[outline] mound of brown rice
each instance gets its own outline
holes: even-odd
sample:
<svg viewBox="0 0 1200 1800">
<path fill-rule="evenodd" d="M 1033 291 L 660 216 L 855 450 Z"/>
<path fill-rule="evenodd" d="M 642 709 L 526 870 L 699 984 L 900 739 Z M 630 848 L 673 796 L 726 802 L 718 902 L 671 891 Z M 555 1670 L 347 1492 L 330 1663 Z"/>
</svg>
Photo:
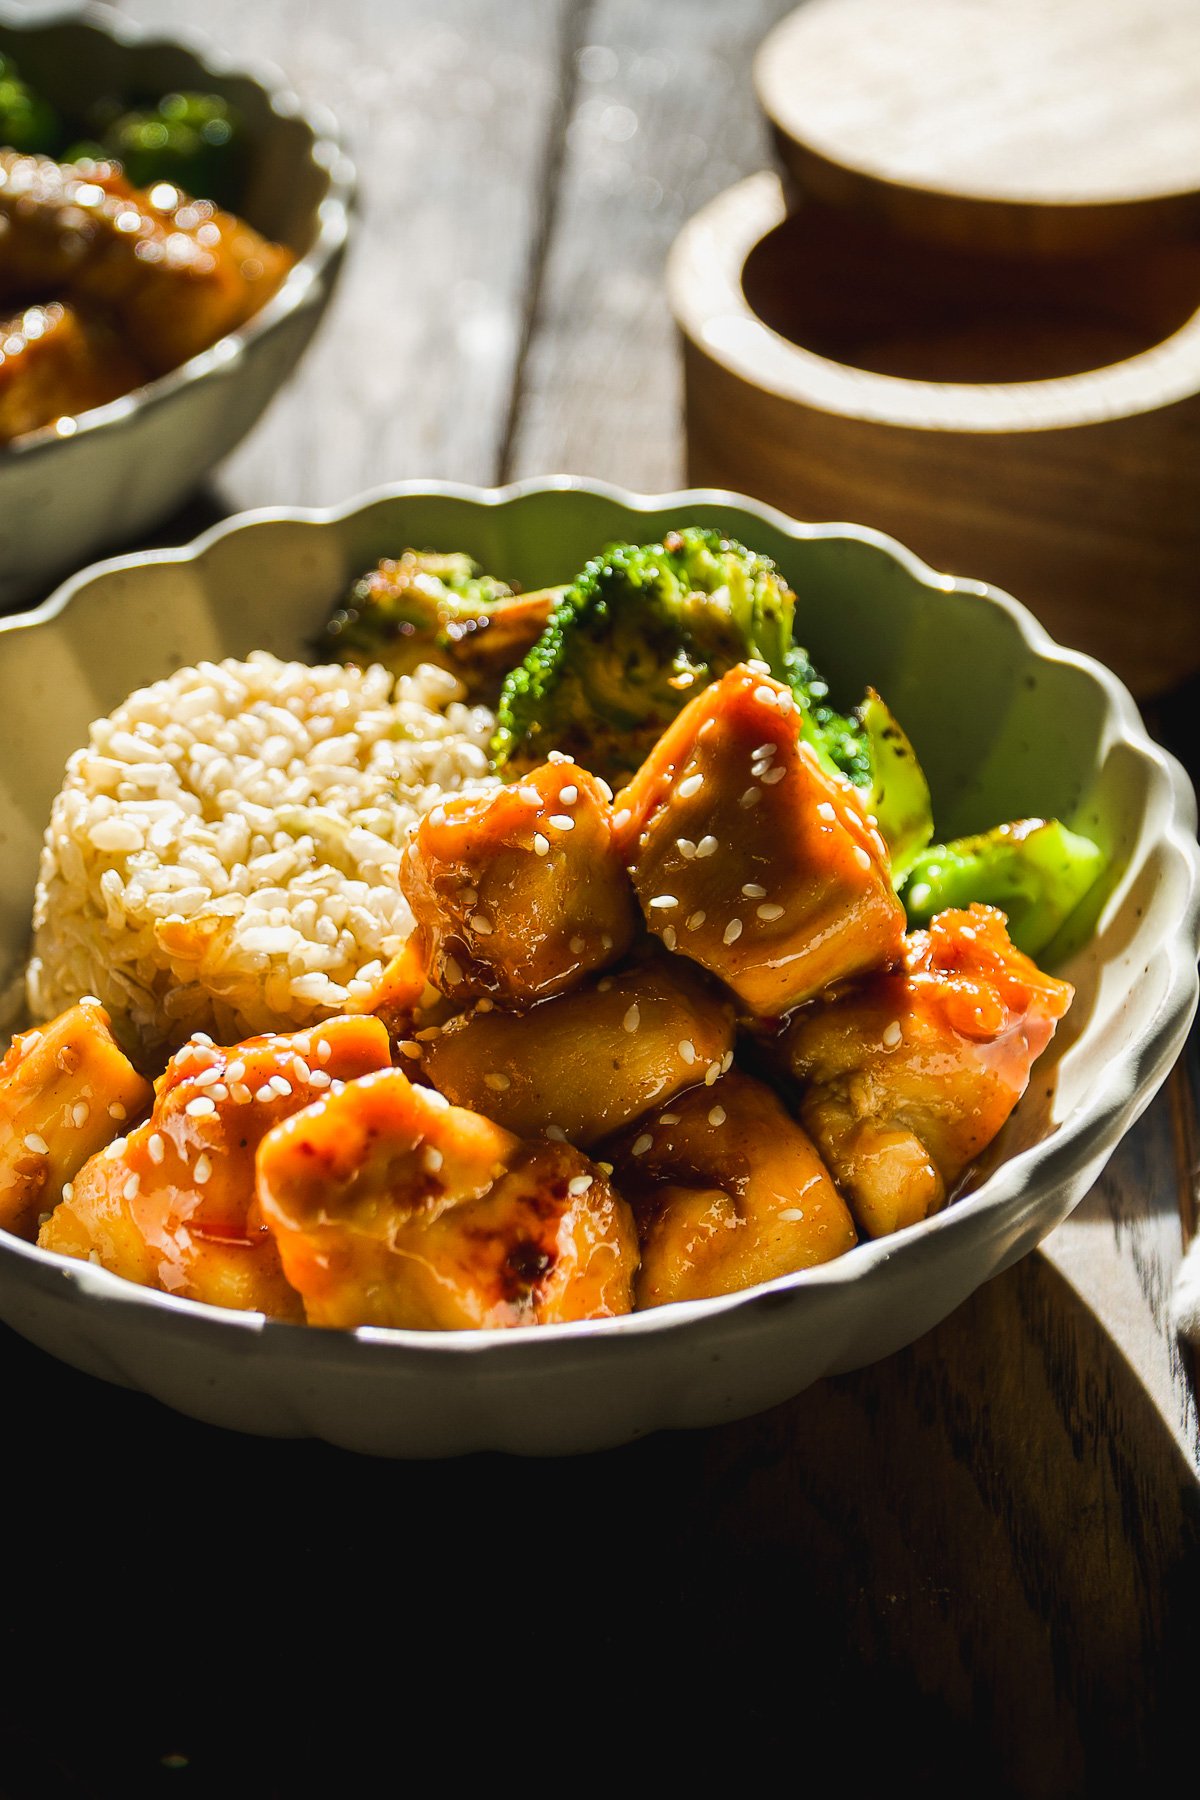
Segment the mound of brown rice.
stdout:
<svg viewBox="0 0 1200 1800">
<path fill-rule="evenodd" d="M 383 668 L 313 667 L 255 652 L 246 662 L 203 663 L 134 693 L 111 716 L 92 725 L 87 746 L 72 756 L 47 829 L 36 896 L 28 997 L 35 1020 L 49 1018 L 87 993 L 103 1000 L 122 1039 L 146 1061 L 201 1029 L 225 1042 L 260 1031 L 302 1026 L 328 1016 L 363 994 L 411 930 L 412 918 L 397 885 L 398 852 L 409 826 L 443 794 L 486 778 L 485 746 L 492 722 L 486 710 L 457 703 L 454 677 L 428 666 L 395 684 Z"/>
</svg>

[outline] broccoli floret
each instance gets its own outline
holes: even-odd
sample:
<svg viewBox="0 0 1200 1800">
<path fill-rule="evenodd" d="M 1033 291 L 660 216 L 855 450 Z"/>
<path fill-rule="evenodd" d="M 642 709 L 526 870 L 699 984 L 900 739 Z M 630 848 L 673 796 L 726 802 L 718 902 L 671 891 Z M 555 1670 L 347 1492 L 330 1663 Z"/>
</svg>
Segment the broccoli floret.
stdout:
<svg viewBox="0 0 1200 1800">
<path fill-rule="evenodd" d="M 380 663 L 400 676 L 424 662 L 445 666 L 465 681 L 472 694 L 493 698 L 505 670 L 525 653 L 542 630 L 563 590 L 557 588 L 519 596 L 508 584 L 487 574 L 465 553 L 425 553 L 406 549 L 398 559 L 386 559 L 356 583 L 347 599 L 333 612 L 315 647 L 322 658 L 358 663 Z"/>
<path fill-rule="evenodd" d="M 1028 955 L 1036 956 L 1051 940 L 1101 874 L 1106 858 L 1094 843 L 1053 820 L 1030 819 L 1001 825 L 985 833 L 931 846 L 914 859 L 901 895 L 911 928 L 927 925 L 936 914 L 947 908 L 962 908 L 974 901 L 994 905 L 1007 915 L 1011 940 Z"/>
<path fill-rule="evenodd" d="M 51 154 L 59 141 L 60 125 L 53 108 L 22 79 L 13 61 L 0 53 L 0 143 L 25 154 Z"/>
<path fill-rule="evenodd" d="M 824 758 L 856 780 L 866 779 L 866 743 L 862 728 L 827 706 L 827 691 L 804 652 L 792 643 L 795 596 L 773 563 L 715 530 L 690 526 L 648 546 L 616 545 L 589 562 L 565 594 L 524 662 L 509 673 L 502 691 L 491 755 L 497 768 L 541 762 L 552 749 L 565 750 L 598 772 L 619 775 L 636 768 L 665 728 L 695 693 L 742 661 L 759 660 L 796 695 L 807 734 Z"/>
<path fill-rule="evenodd" d="M 240 197 L 243 141 L 239 116 L 221 96 L 198 93 L 170 93 L 148 107 L 120 112 L 114 118 L 111 104 L 99 103 L 88 122 L 95 139 L 77 144 L 66 154 L 67 161 L 117 159 L 134 186 L 145 187 L 164 180 L 195 197 L 212 199 L 225 206 L 235 206 Z"/>
</svg>

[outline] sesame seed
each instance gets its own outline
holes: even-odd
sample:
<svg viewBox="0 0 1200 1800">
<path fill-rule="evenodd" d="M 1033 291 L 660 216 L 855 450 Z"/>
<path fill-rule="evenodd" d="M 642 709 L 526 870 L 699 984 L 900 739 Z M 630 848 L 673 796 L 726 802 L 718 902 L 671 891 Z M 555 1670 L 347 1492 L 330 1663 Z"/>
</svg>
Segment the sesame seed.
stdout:
<svg viewBox="0 0 1200 1800">
<path fill-rule="evenodd" d="M 444 1160 L 443 1152 L 434 1145 L 427 1144 L 424 1148 L 422 1161 L 426 1172 L 434 1174 L 441 1170 Z"/>
<path fill-rule="evenodd" d="M 549 751 L 547 759 L 549 763 L 558 764 L 569 762 L 570 758 L 562 751 L 556 749 Z"/>
<path fill-rule="evenodd" d="M 569 1180 L 567 1186 L 568 1194 L 577 1197 L 587 1192 L 593 1184 L 593 1178 L 589 1175 L 579 1175 Z"/>
<path fill-rule="evenodd" d="M 698 929 L 705 921 L 706 915 L 705 911 L 701 909 L 691 913 L 686 921 L 686 928 L 693 931 Z"/>
<path fill-rule="evenodd" d="M 822 802 L 817 805 L 816 810 L 818 817 L 827 822 L 834 822 L 836 818 L 835 810 L 832 804 L 828 802 Z"/>
<path fill-rule="evenodd" d="M 680 1055 L 686 1064 L 691 1065 L 696 1061 L 696 1053 L 693 1041 L 684 1039 L 679 1042 L 678 1049 Z"/>
<path fill-rule="evenodd" d="M 541 807 L 543 797 L 538 789 L 531 784 L 527 784 L 517 790 L 518 796 L 528 805 Z"/>
<path fill-rule="evenodd" d="M 601 994 L 605 994 L 609 992 L 613 985 L 613 981 L 611 977 L 605 976 L 597 983 L 597 992 Z"/>
<path fill-rule="evenodd" d="M 676 1113 L 666 1112 L 660 1116 L 659 1123 L 662 1126 L 669 1126 L 678 1122 L 680 1116 Z"/>
<path fill-rule="evenodd" d="M 710 1086 L 714 1085 L 721 1073 L 721 1067 L 720 1062 L 714 1062 L 709 1065 L 704 1077 L 705 1085 Z"/>
<path fill-rule="evenodd" d="M 575 821 L 569 814 L 559 814 L 550 816 L 549 825 L 561 831 L 571 831 L 574 827 Z"/>
<path fill-rule="evenodd" d="M 217 1103 L 225 1101 L 229 1098 L 229 1089 L 225 1083 L 216 1083 L 209 1089 L 210 1097 Z"/>
<path fill-rule="evenodd" d="M 754 698 L 762 703 L 774 706 L 776 698 L 776 690 L 764 684 L 754 688 Z"/>
<path fill-rule="evenodd" d="M 275 1094 L 281 1098 L 290 1096 L 293 1091 L 292 1084 L 284 1077 L 280 1075 L 273 1075 L 269 1080 L 268 1084 Z"/>
<path fill-rule="evenodd" d="M 233 1083 L 241 1081 L 245 1073 L 245 1062 L 239 1059 L 228 1064 L 225 1073 L 228 1082 Z"/>
<path fill-rule="evenodd" d="M 765 770 L 761 775 L 760 779 L 764 785 L 774 785 L 783 779 L 786 774 L 786 767 L 778 766 Z"/>
<path fill-rule="evenodd" d="M 728 923 L 723 934 L 723 942 L 727 947 L 738 939 L 742 932 L 742 921 L 738 918 L 733 918 Z"/>
<path fill-rule="evenodd" d="M 221 1072 L 219 1063 L 212 1063 L 194 1077 L 194 1086 L 201 1087 L 211 1084 L 220 1078 Z"/>
<path fill-rule="evenodd" d="M 240 1082 L 232 1085 L 230 1092 L 232 1100 L 237 1104 L 242 1105 L 250 1103 L 253 1097 L 250 1088 L 244 1083 Z"/>
<path fill-rule="evenodd" d="M 400 1042 L 398 1047 L 402 1055 L 413 1060 L 419 1060 L 423 1054 L 420 1045 L 411 1040 L 405 1040 Z"/>
<path fill-rule="evenodd" d="M 423 1043 L 435 1039 L 441 1035 L 441 1027 L 434 1025 L 425 1028 L 414 1034 L 417 1041 Z"/>
<path fill-rule="evenodd" d="M 761 797 L 761 790 L 755 786 L 751 786 L 742 795 L 739 802 L 740 806 L 747 809 L 754 807 L 759 801 Z"/>
<path fill-rule="evenodd" d="M 661 894 L 651 898 L 649 902 L 650 907 L 665 910 L 674 908 L 679 904 L 676 896 L 669 894 Z"/>
<path fill-rule="evenodd" d="M 770 903 L 757 906 L 757 916 L 767 922 L 773 922 L 783 916 L 784 908 L 778 904 Z"/>
<path fill-rule="evenodd" d="M 81 997 L 78 1003 L 80 1005 L 91 1005 L 100 1006 L 102 1003 L 98 997 L 89 994 Z"/>
<path fill-rule="evenodd" d="M 670 951 L 675 951 L 677 943 L 677 934 L 674 926 L 668 925 L 663 930 L 661 935 L 664 946 Z"/>
<path fill-rule="evenodd" d="M 774 740 L 770 740 L 758 745 L 752 753 L 752 759 L 772 758 L 776 752 L 777 746 Z"/>
<path fill-rule="evenodd" d="M 613 1164 L 605 1161 L 598 1161 L 595 1166 L 606 1176 L 611 1176 L 613 1172 Z"/>
<path fill-rule="evenodd" d="M 678 792 L 681 799 L 689 799 L 697 793 L 703 784 L 704 779 L 703 774 L 698 772 L 684 779 L 679 785 Z"/>
<path fill-rule="evenodd" d="M 24 1136 L 23 1142 L 24 1148 L 36 1154 L 43 1155 L 49 1155 L 49 1146 L 43 1137 L 35 1133 L 29 1133 Z"/>
<path fill-rule="evenodd" d="M 112 1102 L 107 1109 L 110 1117 L 119 1122 L 124 1120 L 127 1116 L 127 1111 L 123 1104 L 116 1102 Z"/>
<path fill-rule="evenodd" d="M 550 1124 L 544 1127 L 544 1136 L 548 1139 L 557 1142 L 566 1142 L 566 1135 L 563 1129 L 559 1126 L 555 1124 Z"/>
<path fill-rule="evenodd" d="M 869 871 L 872 866 L 872 861 L 868 852 L 860 846 L 854 846 L 854 858 L 859 867 L 865 871 Z"/>
<path fill-rule="evenodd" d="M 631 1154 L 639 1157 L 651 1148 L 653 1141 L 652 1135 L 643 1133 L 636 1139 L 631 1147 Z"/>
<path fill-rule="evenodd" d="M 478 1013 L 487 1013 L 494 1010 L 494 1002 L 489 998 L 485 996 L 478 999 L 475 1004 L 475 1011 Z"/>
<path fill-rule="evenodd" d="M 535 833 L 533 839 L 533 847 L 536 854 L 540 856 L 545 856 L 548 852 L 550 848 L 549 840 L 541 833 Z"/>
<path fill-rule="evenodd" d="M 705 835 L 697 845 L 696 854 L 698 859 L 707 858 L 714 854 L 718 848 L 718 841 L 713 835 Z"/>
<path fill-rule="evenodd" d="M 316 1051 L 317 1057 L 320 1063 L 324 1064 L 328 1062 L 332 1053 L 332 1047 L 327 1039 L 320 1039 L 317 1044 Z"/>
<path fill-rule="evenodd" d="M 425 1103 L 440 1110 L 449 1110 L 450 1102 L 445 1096 L 435 1089 L 423 1089 L 422 1092 Z M 341 1093 L 346 1085 L 344 1081 L 335 1078 L 331 1085 L 330 1093 L 334 1095 Z"/>
<path fill-rule="evenodd" d="M 630 1006 L 623 1019 L 623 1027 L 626 1032 L 632 1033 L 638 1030 L 640 1022 L 640 1010 L 636 1002 Z"/>
<path fill-rule="evenodd" d="M 199 1096 L 188 1101 L 184 1109 L 187 1116 L 200 1117 L 216 1113 L 216 1106 L 209 1096 Z"/>
<path fill-rule="evenodd" d="M 509 1088 L 511 1084 L 509 1076 L 503 1072 L 493 1071 L 485 1074 L 484 1078 L 486 1086 L 495 1091 L 503 1091 Z"/>
<path fill-rule="evenodd" d="M 106 1159 L 117 1159 L 122 1155 L 126 1147 L 127 1141 L 126 1137 L 119 1137 L 111 1141 L 104 1153 Z"/>
<path fill-rule="evenodd" d="M 202 1153 L 196 1160 L 192 1170 L 193 1176 L 197 1184 L 202 1185 L 208 1181 L 212 1172 L 212 1163 L 207 1154 Z"/>
<path fill-rule="evenodd" d="M 720 1065 L 722 1073 L 727 1073 L 732 1066 L 734 1059 L 734 1053 L 731 1048 L 723 1057 Z"/>
<path fill-rule="evenodd" d="M 898 1020 L 892 1020 L 882 1033 L 882 1042 L 886 1048 L 893 1049 L 899 1045 L 903 1035 L 901 1026 Z"/>
<path fill-rule="evenodd" d="M 152 1163 L 156 1165 L 161 1165 L 165 1156 L 165 1143 L 160 1133 L 154 1131 L 147 1140 L 147 1152 Z"/>
<path fill-rule="evenodd" d="M 594 777 L 596 784 L 603 796 L 605 800 L 611 803 L 613 799 L 613 791 L 607 782 L 603 779 L 599 777 Z"/>
<path fill-rule="evenodd" d="M 190 1041 L 193 1043 L 213 1047 L 214 1042 L 211 1036 L 202 1031 L 193 1031 L 190 1035 Z"/>
<path fill-rule="evenodd" d="M 570 938 L 569 947 L 571 954 L 577 956 L 582 955 L 586 948 L 586 942 L 582 937 L 577 936 Z"/>
<path fill-rule="evenodd" d="M 469 922 L 476 933 L 486 936 L 492 934 L 494 928 L 492 922 L 482 913 L 477 912 L 471 915 Z"/>
<path fill-rule="evenodd" d="M 135 1171 L 127 1179 L 122 1190 L 123 1198 L 127 1201 L 131 1201 L 137 1197 L 140 1187 L 140 1177 Z"/>
<path fill-rule="evenodd" d="M 607 933 L 603 933 L 601 939 L 602 950 L 606 952 L 611 951 L 614 946 L 614 941 L 611 935 Z"/>
<path fill-rule="evenodd" d="M 568 784 L 560 789 L 558 798 L 561 804 L 568 806 L 574 805 L 578 799 L 578 787 L 573 784 Z"/>
<path fill-rule="evenodd" d="M 256 1091 L 254 1096 L 255 1100 L 261 1103 L 270 1103 L 275 1097 L 274 1092 L 269 1084 L 263 1084 Z"/>
<path fill-rule="evenodd" d="M 751 882 L 743 884 L 741 891 L 744 897 L 759 899 L 765 898 L 766 888 L 760 884 Z"/>
<path fill-rule="evenodd" d="M 770 675 L 770 667 L 768 663 L 761 659 L 757 658 L 747 659 L 746 667 L 756 674 L 766 675 Z"/>
<path fill-rule="evenodd" d="M 615 829 L 620 830 L 628 823 L 632 815 L 630 808 L 623 808 L 614 814 L 612 822 Z"/>
<path fill-rule="evenodd" d="M 783 1209 L 776 1215 L 781 1222 L 803 1222 L 804 1216 L 802 1209 L 793 1207 Z"/>
<path fill-rule="evenodd" d="M 74 1190 L 73 1183 L 69 1182 L 63 1185 L 61 1192 L 62 1200 L 69 1203 L 74 1198 Z M 39 1223 L 43 1223 L 51 1216 L 49 1212 L 39 1216 Z"/>
<path fill-rule="evenodd" d="M 694 858 L 697 852 L 697 846 L 695 842 L 685 837 L 681 837 L 676 840 L 677 848 L 686 861 Z"/>
<path fill-rule="evenodd" d="M 309 1077 L 309 1084 L 312 1088 L 320 1090 L 331 1085 L 331 1078 L 325 1070 L 313 1070 Z"/>
<path fill-rule="evenodd" d="M 86 1124 L 90 1115 L 90 1105 L 85 1101 L 79 1101 L 72 1106 L 72 1121 L 75 1128 L 80 1129 Z"/>
<path fill-rule="evenodd" d="M 461 967 L 456 958 L 448 954 L 444 959 L 443 968 L 444 979 L 453 985 L 459 985 L 464 977 Z"/>
<path fill-rule="evenodd" d="M 789 714 L 793 708 L 793 695 L 788 689 L 782 689 L 776 696 L 776 707 L 783 714 Z"/>
<path fill-rule="evenodd" d="M 708 1121 L 712 1126 L 717 1127 L 721 1126 L 726 1120 L 727 1115 L 725 1110 L 722 1106 L 718 1104 L 711 1109 L 708 1115 Z"/>
</svg>

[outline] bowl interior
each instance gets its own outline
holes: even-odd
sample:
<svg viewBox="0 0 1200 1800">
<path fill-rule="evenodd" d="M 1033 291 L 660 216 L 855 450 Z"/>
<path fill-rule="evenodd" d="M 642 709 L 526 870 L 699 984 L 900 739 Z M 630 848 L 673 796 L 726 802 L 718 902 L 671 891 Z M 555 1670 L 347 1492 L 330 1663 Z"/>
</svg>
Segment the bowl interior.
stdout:
<svg viewBox="0 0 1200 1800">
<path fill-rule="evenodd" d="M 1136 245 L 1086 257 L 1050 259 L 1032 254 L 989 254 L 903 237 L 821 205 L 806 204 L 765 235 L 749 252 L 742 275 L 745 298 L 760 319 L 782 337 L 839 364 L 914 381 L 964 383 L 1021 383 L 1082 374 L 1144 353 L 1179 330 L 1200 308 L 1200 247 L 1183 239 Z"/>
<path fill-rule="evenodd" d="M 1013 612 L 973 585 L 927 578 L 884 541 L 843 526 L 804 527 L 800 538 L 763 516 L 717 499 L 632 508 L 602 493 L 542 489 L 493 505 L 455 494 L 391 495 L 338 519 L 266 518 L 217 534 L 191 559 L 169 552 L 103 568 L 71 585 L 71 604 L 51 603 L 46 621 L 0 631 L 6 702 L 0 720 L 0 977 L 17 1003 L 42 831 L 68 754 L 84 741 L 90 719 L 109 711 L 132 690 L 186 663 L 263 649 L 302 659 L 332 604 L 363 569 L 406 546 L 466 549 L 488 568 L 530 586 L 568 579 L 602 544 L 623 538 L 649 539 L 685 522 L 717 523 L 777 560 L 800 594 L 800 636 L 830 680 L 835 701 L 851 705 L 869 681 L 884 694 L 910 733 L 931 781 L 939 832 L 948 836 L 1021 816 L 1056 814 L 1100 841 L 1112 857 L 1110 873 L 1085 917 L 1071 922 L 1044 960 L 1077 984 L 1077 1002 L 995 1152 L 998 1159 L 1041 1139 L 1109 1077 L 1122 1053 L 1152 1022 L 1170 983 L 1172 958 L 1164 950 L 1164 922 L 1189 931 L 1190 864 L 1169 839 L 1174 792 L 1159 763 L 1132 747 L 1099 679 L 1077 660 L 1032 647 Z"/>
<path fill-rule="evenodd" d="M 220 94 L 242 119 L 246 148 L 246 178 L 238 212 L 261 232 L 303 256 L 312 248 L 318 229 L 318 210 L 331 185 L 328 171 L 314 154 L 313 127 L 297 112 L 287 111 L 286 97 L 277 105 L 268 89 L 248 75 L 224 69 L 218 60 L 175 42 L 123 34 L 122 22 L 114 19 L 111 30 L 84 18 L 66 15 L 40 23 L 24 23 L 0 15 L 0 52 L 12 55 L 24 77 L 62 113 L 77 119 L 96 99 L 112 94 L 141 99 L 184 89 Z"/>
</svg>

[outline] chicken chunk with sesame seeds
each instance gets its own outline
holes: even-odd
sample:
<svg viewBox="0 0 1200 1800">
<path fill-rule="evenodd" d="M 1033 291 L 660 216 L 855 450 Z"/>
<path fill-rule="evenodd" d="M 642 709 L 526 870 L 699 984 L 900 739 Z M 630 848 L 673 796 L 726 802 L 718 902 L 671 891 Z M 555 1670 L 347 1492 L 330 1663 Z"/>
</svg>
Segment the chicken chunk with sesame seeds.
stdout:
<svg viewBox="0 0 1200 1800">
<path fill-rule="evenodd" d="M 276 291 L 295 257 L 290 251 L 265 239 L 245 222 L 164 182 L 143 191 L 132 187 L 115 164 L 58 164 L 49 159 L 0 149 L 0 234 L 4 248 L 2 290 L 16 299 L 37 300 L 59 291 L 104 308 L 136 347 L 138 357 L 156 374 L 176 367 L 248 319 Z"/>
<path fill-rule="evenodd" d="M 603 1148 L 638 1223 L 642 1261 L 636 1284 L 637 1308 L 716 1296 L 835 1259 L 858 1241 L 851 1216 L 810 1138 L 765 1084 L 735 1070 L 708 1087 L 694 1088 L 646 1115 Z"/>
<path fill-rule="evenodd" d="M 603 1171 L 567 1144 L 524 1142 L 484 1116 L 446 1104 L 439 1094 L 413 1085 L 400 1070 L 389 1070 L 348 1084 L 340 1093 L 295 1115 L 265 1136 L 257 1157 L 258 1203 L 278 1245 L 285 1274 L 302 1296 L 309 1323 L 337 1327 L 376 1326 L 437 1330 L 520 1326 L 609 1317 L 630 1311 L 638 1245 L 631 1215 Z"/>
<path fill-rule="evenodd" d="M 151 1106 L 152 1089 L 123 1054 L 111 1033 L 108 1015 L 98 1002 L 87 1001 L 69 1009 L 47 1024 L 16 1037 L 0 1065 L 0 1227 L 31 1240 L 37 1236 L 39 1215 L 52 1209 L 87 1161 L 122 1129 L 125 1121 L 135 1121 Z"/>
<path fill-rule="evenodd" d="M 259 1143 L 272 1126 L 347 1080 L 390 1064 L 387 1029 L 373 1017 L 337 1017 L 299 1033 L 256 1037 L 227 1049 L 193 1038 L 175 1055 L 159 1082 L 150 1119 L 91 1159 L 42 1229 L 41 1247 L 99 1263 L 133 1281 L 200 1301 L 294 1319 L 303 1317 L 299 1298 L 286 1282 L 273 1239 L 259 1215 L 254 1190 L 254 1159 Z"/>
<path fill-rule="evenodd" d="M 618 961 L 630 947 L 639 923 L 636 900 L 622 860 L 613 843 L 609 793 L 591 774 L 564 759 L 543 765 L 517 786 L 449 799 L 426 815 L 405 849 L 400 868 L 400 885 L 413 910 L 431 981 L 452 1001 L 486 996 L 517 1010 L 577 987 L 591 973 Z"/>
<path fill-rule="evenodd" d="M 799 1012 L 780 1043 L 786 1066 L 803 1086 L 799 1112 L 865 1232 L 878 1237 L 925 1218 L 942 1207 L 959 1176 L 999 1132 L 1027 1085 L 1031 1066 L 1049 1042 L 1073 995 L 1069 984 L 1043 973 L 1009 941 L 1002 913 L 976 904 L 966 911 L 943 911 L 926 930 L 910 934 L 902 968 L 872 976 L 843 994 Z"/>
<path fill-rule="evenodd" d="M 732 1006 L 700 972 L 660 953 L 633 966 L 592 980 L 574 992 L 542 1003 L 520 1018 L 496 1009 L 471 1011 L 422 1036 L 420 1061 L 413 1065 L 456 1104 L 481 1111 L 522 1136 L 553 1133 L 586 1147 L 723 1065 L 732 1054 L 734 1030 Z"/>
<path fill-rule="evenodd" d="M 669 947 L 704 965 L 729 985 L 750 1013 L 778 1017 L 840 979 L 889 963 L 900 951 L 906 915 L 892 888 L 886 847 L 849 782 L 824 770 L 804 737 L 791 691 L 743 664 L 689 702 L 616 802 L 615 822 L 647 923 Z"/>
<path fill-rule="evenodd" d="M 136 387 L 145 379 L 145 371 L 110 327 L 72 307 L 54 302 L 29 307 L 7 320 L 0 319 L 0 444 L 69 416 L 97 407 Z"/>
</svg>

